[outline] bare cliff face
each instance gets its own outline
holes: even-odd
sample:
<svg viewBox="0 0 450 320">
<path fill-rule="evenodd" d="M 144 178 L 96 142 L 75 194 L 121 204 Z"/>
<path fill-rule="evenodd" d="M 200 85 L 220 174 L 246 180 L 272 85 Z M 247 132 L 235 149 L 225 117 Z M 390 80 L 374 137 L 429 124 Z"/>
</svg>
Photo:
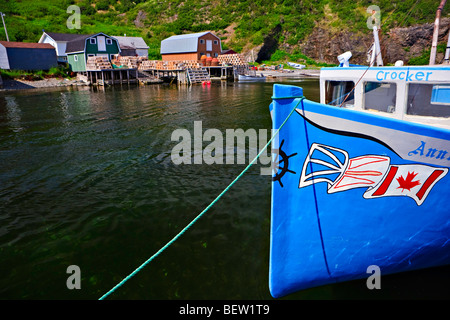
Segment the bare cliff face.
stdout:
<svg viewBox="0 0 450 320">
<path fill-rule="evenodd" d="M 405 28 L 395 28 L 390 31 L 385 45 L 386 49 L 386 58 L 390 61 L 402 60 L 407 61 L 413 57 L 419 56 L 425 50 L 431 48 L 434 27 L 434 23 L 427 23 L 427 24 Z M 447 42 L 450 28 L 450 18 L 443 18 L 440 22 L 438 42 Z M 442 59 L 442 53 L 436 57 L 438 62 Z"/>
<path fill-rule="evenodd" d="M 337 57 L 341 54 L 347 51 L 351 51 L 352 53 L 351 63 L 365 63 L 366 59 L 366 54 L 373 42 L 371 33 L 363 34 L 357 34 L 347 31 L 343 31 L 332 34 L 326 28 L 316 27 L 307 39 L 300 45 L 303 53 L 307 56 L 317 61 L 335 64 L 338 63 Z"/>
<path fill-rule="evenodd" d="M 358 64 L 367 64 L 367 52 L 370 48 L 373 42 L 373 34 L 368 28 L 365 34 L 346 31 L 330 32 L 328 28 L 316 27 L 310 35 L 300 46 L 303 53 L 315 60 L 328 63 L 337 63 L 337 56 L 347 51 L 352 51 L 351 63 Z M 381 43 L 383 59 L 385 64 L 392 64 L 399 60 L 407 62 L 413 57 L 420 56 L 424 50 L 430 49 L 433 35 L 434 23 L 425 24 L 403 28 L 394 28 L 387 31 L 383 30 L 380 41 Z M 450 26 L 450 18 L 442 18 L 440 22 L 439 35 L 439 42 L 447 42 Z M 437 58 L 437 63 L 442 59 L 443 53 L 438 53 Z"/>
</svg>

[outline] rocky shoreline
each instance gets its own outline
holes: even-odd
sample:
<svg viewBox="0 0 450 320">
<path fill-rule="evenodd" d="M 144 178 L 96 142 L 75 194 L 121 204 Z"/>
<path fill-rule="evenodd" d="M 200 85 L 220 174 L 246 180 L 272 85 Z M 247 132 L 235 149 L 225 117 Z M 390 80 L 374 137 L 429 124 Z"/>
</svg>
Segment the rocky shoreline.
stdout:
<svg viewBox="0 0 450 320">
<path fill-rule="evenodd" d="M 19 80 L 3 79 L 3 85 L 0 89 L 0 92 L 15 90 L 22 90 L 33 89 L 50 88 L 67 87 L 90 86 L 89 82 L 87 82 L 77 79 L 68 79 L 48 78 L 50 79 L 37 80 L 33 81 L 25 80 Z M 263 75 L 269 78 L 303 77 L 319 77 L 320 73 L 320 69 L 305 69 L 299 70 L 295 69 L 295 70 L 284 71 L 272 70 L 262 70 L 255 73 L 258 75 Z"/>
<path fill-rule="evenodd" d="M 276 78 L 278 77 L 282 78 L 291 77 L 319 77 L 320 75 L 320 69 L 290 69 L 282 71 L 274 70 L 260 70 L 256 71 L 256 75 L 262 75 L 268 77 L 272 77 Z"/>
<path fill-rule="evenodd" d="M 37 80 L 33 81 L 23 80 L 19 80 L 3 79 L 3 85 L 1 89 L 0 87 L 0 92 L 4 91 L 15 90 L 35 89 L 42 88 L 68 87 L 71 86 L 85 86 L 89 85 L 89 84 L 80 80 L 74 79 L 68 79 L 48 78 L 50 79 Z"/>
</svg>

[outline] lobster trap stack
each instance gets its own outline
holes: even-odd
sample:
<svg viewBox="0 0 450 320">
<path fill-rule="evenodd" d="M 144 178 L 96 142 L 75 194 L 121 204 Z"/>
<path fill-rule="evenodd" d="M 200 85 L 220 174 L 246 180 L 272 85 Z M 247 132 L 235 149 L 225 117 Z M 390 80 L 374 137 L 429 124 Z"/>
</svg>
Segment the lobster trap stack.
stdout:
<svg viewBox="0 0 450 320">
<path fill-rule="evenodd" d="M 152 60 L 147 60 L 140 63 L 138 68 L 141 70 L 152 70 L 150 69 L 159 70 L 164 70 L 171 71 L 176 70 L 197 69 L 201 67 L 197 61 L 185 60 L 180 61 L 176 60 L 172 61 Z"/>
<path fill-rule="evenodd" d="M 148 57 L 136 56 L 126 56 L 116 55 L 111 61 L 106 57 L 97 56 L 88 58 L 86 64 L 86 72 L 85 77 L 91 81 L 91 83 L 101 85 L 128 82 L 126 83 L 135 82 L 155 82 L 155 80 L 167 82 L 190 83 L 204 82 L 209 83 L 212 78 L 216 79 L 225 80 L 232 78 L 238 68 L 243 68 L 248 65 L 239 54 L 222 55 L 216 60 L 214 65 L 210 64 L 204 65 L 203 61 L 195 60 L 149 60 Z"/>
<path fill-rule="evenodd" d="M 86 63 L 86 70 L 99 70 L 112 69 L 112 65 L 107 57 L 99 56 L 94 56 L 92 57 L 88 57 Z"/>
<path fill-rule="evenodd" d="M 130 56 L 119 56 L 115 59 L 114 59 L 111 61 L 115 66 L 120 67 L 124 67 L 132 69 L 137 69 L 141 61 L 140 57 Z"/>
<path fill-rule="evenodd" d="M 220 55 L 216 58 L 218 59 L 220 64 L 223 65 L 242 66 L 248 65 L 247 64 L 247 62 L 246 62 L 241 54 L 223 54 L 225 55 Z"/>
</svg>

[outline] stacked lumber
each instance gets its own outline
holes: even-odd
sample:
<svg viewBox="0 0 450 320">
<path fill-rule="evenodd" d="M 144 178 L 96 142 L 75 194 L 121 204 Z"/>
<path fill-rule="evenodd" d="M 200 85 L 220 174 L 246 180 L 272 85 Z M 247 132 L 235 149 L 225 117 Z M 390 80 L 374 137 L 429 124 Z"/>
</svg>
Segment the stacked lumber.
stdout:
<svg viewBox="0 0 450 320">
<path fill-rule="evenodd" d="M 220 64 L 222 65 L 226 65 L 241 66 L 249 64 L 246 62 L 241 54 L 225 54 L 223 55 L 219 55 L 217 59 L 218 59 Z"/>
<path fill-rule="evenodd" d="M 107 57 L 99 56 L 94 56 L 92 57 L 88 57 L 86 64 L 86 70 L 95 70 L 112 69 L 112 65 Z"/>
</svg>

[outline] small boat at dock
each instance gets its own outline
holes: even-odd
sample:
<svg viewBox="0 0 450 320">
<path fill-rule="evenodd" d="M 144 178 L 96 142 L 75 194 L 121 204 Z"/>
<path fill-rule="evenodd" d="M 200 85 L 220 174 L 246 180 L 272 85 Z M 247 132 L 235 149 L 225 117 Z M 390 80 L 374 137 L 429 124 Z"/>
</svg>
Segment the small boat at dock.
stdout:
<svg viewBox="0 0 450 320">
<path fill-rule="evenodd" d="M 266 77 L 262 75 L 245 75 L 239 74 L 238 76 L 238 80 L 241 81 L 265 81 L 266 79 Z"/>
<path fill-rule="evenodd" d="M 291 67 L 292 67 L 296 69 L 304 69 L 306 66 L 305 65 L 291 62 L 287 62 L 287 64 Z"/>
</svg>

